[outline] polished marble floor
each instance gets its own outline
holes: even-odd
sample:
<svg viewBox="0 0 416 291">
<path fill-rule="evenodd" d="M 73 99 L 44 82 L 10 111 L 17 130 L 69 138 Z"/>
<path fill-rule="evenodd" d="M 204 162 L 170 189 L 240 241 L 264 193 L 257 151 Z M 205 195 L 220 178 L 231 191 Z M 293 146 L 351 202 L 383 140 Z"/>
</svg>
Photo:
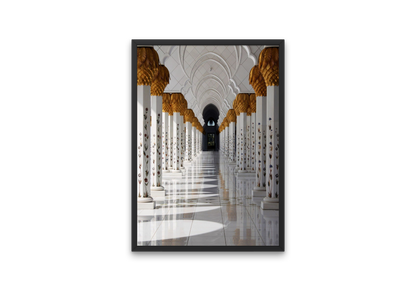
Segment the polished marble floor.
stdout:
<svg viewBox="0 0 416 291">
<path fill-rule="evenodd" d="M 163 176 L 163 184 L 167 195 L 163 198 L 154 198 L 157 207 L 153 210 L 138 209 L 138 245 L 162 246 L 167 245 L 197 246 L 216 245 L 278 245 L 279 238 L 278 219 L 278 210 L 262 210 L 260 206 L 262 198 L 251 198 L 251 191 L 254 187 L 255 177 L 236 178 L 232 169 L 225 160 L 218 152 L 202 152 L 186 169 L 183 175 L 175 176 L 167 174 Z"/>
</svg>

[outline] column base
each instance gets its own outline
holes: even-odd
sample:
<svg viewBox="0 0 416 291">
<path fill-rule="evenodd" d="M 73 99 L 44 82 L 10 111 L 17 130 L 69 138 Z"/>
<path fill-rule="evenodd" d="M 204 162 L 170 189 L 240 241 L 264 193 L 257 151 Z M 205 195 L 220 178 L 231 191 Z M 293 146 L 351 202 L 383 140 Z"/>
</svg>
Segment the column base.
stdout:
<svg viewBox="0 0 416 291">
<path fill-rule="evenodd" d="M 238 171 L 237 177 L 240 178 L 245 178 L 254 177 L 255 175 L 255 173 L 251 172 L 244 171 L 240 172 L 242 171 Z"/>
<path fill-rule="evenodd" d="M 138 206 L 138 210 L 143 209 L 154 209 L 155 207 L 155 203 L 151 197 L 147 197 L 145 198 L 137 198 Z"/>
<path fill-rule="evenodd" d="M 162 172 L 163 174 L 170 173 L 170 170 L 162 170 Z"/>
<path fill-rule="evenodd" d="M 261 203 L 261 208 L 265 210 L 279 210 L 279 199 L 277 198 L 271 198 L 265 197 Z"/>
<path fill-rule="evenodd" d="M 160 197 L 164 198 L 166 195 L 165 190 L 151 190 L 151 196 L 155 198 L 162 198 Z"/>
<path fill-rule="evenodd" d="M 265 218 L 273 220 L 277 220 L 279 217 L 279 211 L 267 210 L 263 210 L 262 208 L 261 213 L 264 218 Z"/>
<path fill-rule="evenodd" d="M 164 191 L 164 187 L 162 186 L 157 186 L 155 187 L 151 187 L 151 189 L 149 189 L 153 192 L 154 191 Z"/>
<path fill-rule="evenodd" d="M 171 173 L 181 173 L 181 172 L 180 168 L 179 170 L 173 170 L 172 168 Z"/>
<path fill-rule="evenodd" d="M 258 187 L 256 186 L 252 189 L 255 191 L 266 191 L 266 187 Z"/>
<path fill-rule="evenodd" d="M 273 198 L 265 197 L 264 200 L 265 202 L 272 203 L 279 203 L 279 198 Z"/>
<path fill-rule="evenodd" d="M 173 171 L 170 172 L 163 176 L 165 177 L 162 178 L 173 178 L 182 177 L 183 174 L 182 173 L 180 170 L 177 170 L 177 172 L 173 172 Z"/>
<path fill-rule="evenodd" d="M 266 191 L 264 190 L 252 190 L 252 197 L 265 197 L 266 195 Z"/>
</svg>

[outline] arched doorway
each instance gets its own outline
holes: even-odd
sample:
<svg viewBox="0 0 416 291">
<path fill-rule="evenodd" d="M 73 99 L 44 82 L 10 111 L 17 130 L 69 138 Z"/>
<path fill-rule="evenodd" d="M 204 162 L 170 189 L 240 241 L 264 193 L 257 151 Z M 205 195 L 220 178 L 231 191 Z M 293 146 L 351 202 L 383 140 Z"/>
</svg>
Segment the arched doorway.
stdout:
<svg viewBox="0 0 416 291">
<path fill-rule="evenodd" d="M 219 117 L 219 111 L 216 106 L 212 104 L 208 104 L 203 111 L 204 126 L 205 133 L 203 137 L 203 141 L 202 150 L 205 151 L 219 151 L 219 143 L 218 126 L 217 122 Z"/>
</svg>

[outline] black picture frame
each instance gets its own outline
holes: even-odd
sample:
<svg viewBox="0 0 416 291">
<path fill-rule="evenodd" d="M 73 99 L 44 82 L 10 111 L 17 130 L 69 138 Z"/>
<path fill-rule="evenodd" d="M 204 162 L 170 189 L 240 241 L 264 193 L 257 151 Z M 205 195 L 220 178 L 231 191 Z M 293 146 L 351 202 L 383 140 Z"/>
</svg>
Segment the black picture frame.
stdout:
<svg viewBox="0 0 416 291">
<path fill-rule="evenodd" d="M 286 104 L 286 78 L 285 71 L 286 49 L 286 40 L 284 36 L 280 37 L 236 38 L 169 38 L 147 37 L 133 37 L 130 39 L 131 47 L 130 55 L 131 101 L 131 145 L 130 158 L 131 162 L 130 177 L 131 230 L 130 234 L 131 242 L 131 252 L 286 252 L 286 205 L 285 201 L 286 195 L 286 161 L 285 157 L 286 147 Z M 137 47 L 141 45 L 275 45 L 279 46 L 279 189 L 279 246 L 137 246 L 137 185 L 136 181 L 137 173 L 137 161 L 136 157 L 137 143 L 137 108 L 136 104 L 137 100 L 137 85 L 136 81 L 137 67 Z"/>
</svg>

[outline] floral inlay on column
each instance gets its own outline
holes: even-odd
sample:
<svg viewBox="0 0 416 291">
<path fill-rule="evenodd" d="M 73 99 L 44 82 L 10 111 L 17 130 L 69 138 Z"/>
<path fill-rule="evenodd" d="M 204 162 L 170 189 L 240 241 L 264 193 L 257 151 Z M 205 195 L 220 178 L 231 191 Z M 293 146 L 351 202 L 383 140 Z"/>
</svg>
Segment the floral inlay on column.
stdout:
<svg viewBox="0 0 416 291">
<path fill-rule="evenodd" d="M 266 121 L 267 110 L 266 112 L 267 91 L 267 87 L 263 77 L 257 64 L 250 70 L 249 81 L 250 85 L 254 88 L 255 94 L 251 94 L 250 97 L 251 106 L 254 108 L 255 107 L 256 114 L 255 123 L 257 127 L 255 140 L 256 140 L 255 146 L 256 146 L 255 150 L 256 158 L 255 160 L 257 164 L 256 171 L 256 188 L 266 188 Z"/>
<path fill-rule="evenodd" d="M 267 105 L 268 103 L 267 118 L 268 123 L 267 128 L 268 132 L 267 137 L 267 154 L 269 159 L 267 173 L 267 196 L 270 198 L 278 198 L 279 186 L 278 188 L 279 180 L 278 167 L 279 161 L 278 148 L 279 150 L 278 128 L 279 118 L 278 105 L 279 67 L 279 49 L 276 47 L 267 47 L 259 54 L 259 68 L 267 87 Z"/>
<path fill-rule="evenodd" d="M 159 65 L 157 73 L 154 76 L 151 87 L 152 105 L 152 120 L 151 124 L 152 138 L 152 165 L 151 169 L 152 177 L 152 184 L 153 190 L 157 187 L 161 187 L 162 181 L 161 171 L 162 165 L 162 156 L 163 140 L 161 139 L 162 123 L 161 118 L 161 114 L 163 110 L 163 92 L 166 87 L 169 83 L 170 76 L 167 68 L 163 65 Z"/>
<path fill-rule="evenodd" d="M 150 181 L 149 173 L 150 169 L 149 160 L 149 127 L 150 89 L 154 77 L 158 70 L 159 60 L 157 52 L 152 47 L 139 47 L 137 50 L 137 67 L 138 105 L 137 111 L 138 118 L 137 122 L 138 126 L 137 128 L 138 140 L 138 157 L 137 161 L 138 167 L 138 198 L 145 198 L 149 197 L 149 179 Z M 142 199 L 149 203 L 152 199 Z"/>
</svg>

